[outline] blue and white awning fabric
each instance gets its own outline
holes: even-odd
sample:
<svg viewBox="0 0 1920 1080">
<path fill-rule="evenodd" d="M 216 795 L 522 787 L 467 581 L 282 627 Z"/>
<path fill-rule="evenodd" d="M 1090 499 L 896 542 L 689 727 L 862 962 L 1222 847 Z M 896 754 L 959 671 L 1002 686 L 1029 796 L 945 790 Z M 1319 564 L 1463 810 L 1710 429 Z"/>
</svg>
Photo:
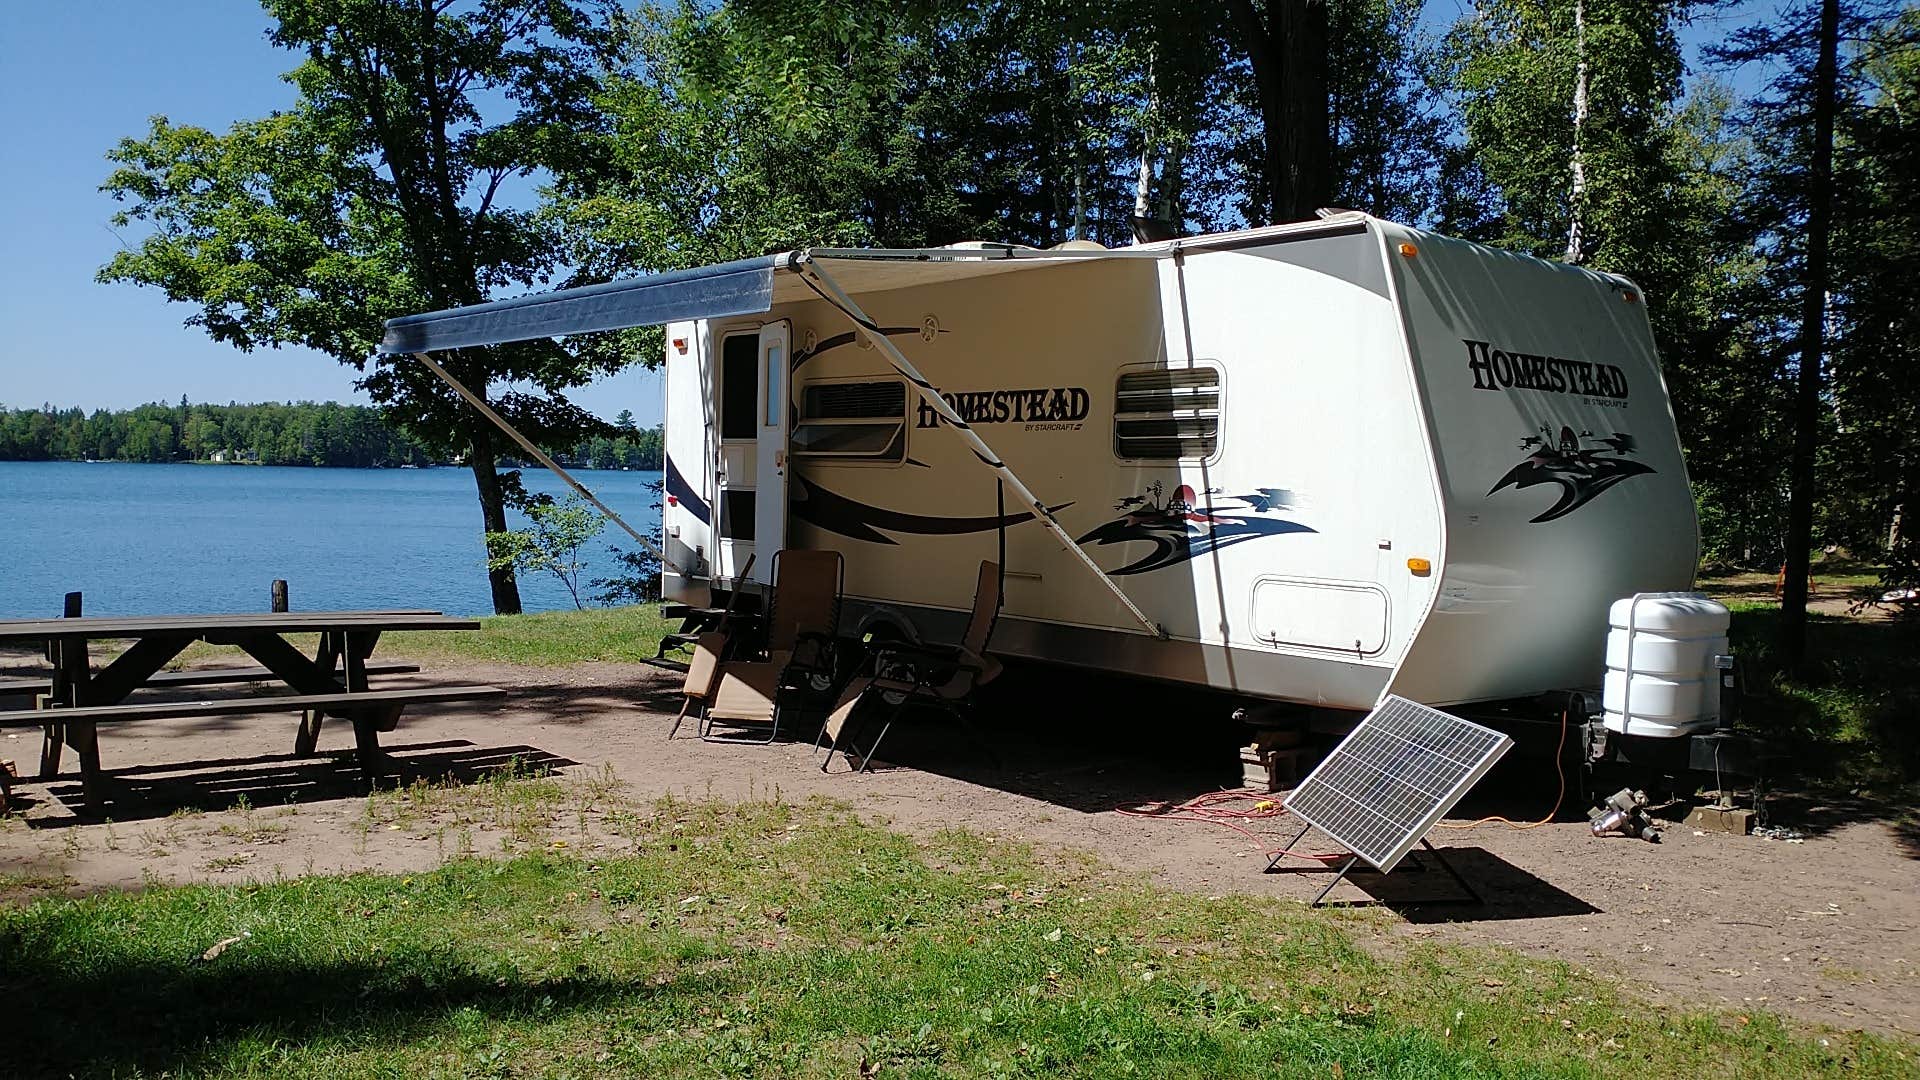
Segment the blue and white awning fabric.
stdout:
<svg viewBox="0 0 1920 1080">
<path fill-rule="evenodd" d="M 1366 215 L 1350 211 L 1319 220 L 1121 248 L 1036 249 L 996 244 L 977 244 L 925 249 L 808 249 L 397 318 L 387 321 L 381 354 L 413 354 L 700 319 L 715 319 L 768 312 L 776 305 L 820 298 L 797 271 L 808 265 L 832 278 L 849 296 L 1079 262 L 1119 259 L 1169 259 L 1183 252 L 1271 243 L 1365 229 Z"/>
<path fill-rule="evenodd" d="M 784 265 L 790 256 L 780 254 L 392 319 L 387 322 L 381 354 L 411 354 L 645 326 L 698 318 L 719 318 L 770 311 L 773 301 L 775 269 Z"/>
<path fill-rule="evenodd" d="M 1165 257 L 1165 252 L 1140 249 L 1064 251 L 988 247 L 955 249 L 839 249 L 780 254 L 391 319 L 379 351 L 384 354 L 413 354 L 700 319 L 715 319 L 768 312 L 777 304 L 820 299 L 796 271 L 805 263 L 827 271 L 852 295 L 1097 259 Z"/>
</svg>

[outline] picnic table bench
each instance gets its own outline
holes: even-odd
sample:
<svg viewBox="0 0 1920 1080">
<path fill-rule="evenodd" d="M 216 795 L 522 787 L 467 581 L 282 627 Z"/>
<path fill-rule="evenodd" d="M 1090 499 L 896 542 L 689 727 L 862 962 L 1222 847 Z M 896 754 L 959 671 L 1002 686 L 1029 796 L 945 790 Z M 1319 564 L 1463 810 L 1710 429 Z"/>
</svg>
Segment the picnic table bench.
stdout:
<svg viewBox="0 0 1920 1080">
<path fill-rule="evenodd" d="M 479 622 L 426 611 L 348 611 L 221 615 L 0 620 L 0 643 L 43 642 L 53 666 L 39 709 L 0 712 L 0 725 L 25 723 L 44 728 L 40 777 L 58 776 L 64 746 L 73 748 L 79 758 L 84 795 L 89 809 L 101 807 L 107 794 L 98 754 L 98 723 L 293 710 L 303 713 L 295 739 L 296 754 L 313 755 L 324 718 L 331 716 L 352 722 L 360 764 L 370 778 L 378 775 L 381 759 L 377 733 L 394 728 L 407 705 L 495 698 L 505 692 L 489 685 L 376 690 L 367 683 L 370 673 L 418 670 L 410 665 L 370 665 L 369 658 L 383 632 L 478 629 Z M 272 679 L 291 687 L 294 694 L 195 701 L 128 703 L 128 696 L 144 688 L 261 681 Z M 195 641 L 238 646 L 260 666 L 203 672 L 163 672 L 163 668 Z M 98 671 L 91 669 L 89 642 L 103 639 L 131 639 L 132 645 Z M 320 644 L 311 658 L 300 651 L 283 635 L 317 632 Z"/>
<path fill-rule="evenodd" d="M 158 672 L 143 684 L 142 689 L 267 682 L 276 679 L 275 673 L 264 667 L 248 667 L 208 668 Z M 51 694 L 53 681 L 49 676 L 0 678 L 0 696 L 34 696 Z M 418 673 L 418 665 L 395 661 L 367 662 L 366 673 L 369 677 L 386 675 Z"/>
</svg>

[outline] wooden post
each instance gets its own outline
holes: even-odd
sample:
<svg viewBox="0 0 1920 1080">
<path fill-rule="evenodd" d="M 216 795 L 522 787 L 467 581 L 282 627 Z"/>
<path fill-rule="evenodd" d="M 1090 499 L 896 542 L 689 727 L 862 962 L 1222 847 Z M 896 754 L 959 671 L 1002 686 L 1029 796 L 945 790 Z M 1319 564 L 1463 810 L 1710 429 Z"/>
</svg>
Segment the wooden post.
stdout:
<svg viewBox="0 0 1920 1080">
<path fill-rule="evenodd" d="M 290 611 L 288 591 L 288 582 L 284 579 L 274 579 L 271 584 L 271 612 L 276 613 L 285 613 Z"/>
<path fill-rule="evenodd" d="M 63 618 L 77 618 L 82 616 L 82 592 L 67 592 L 64 597 L 63 612 Z M 56 656 L 54 644 L 50 640 L 46 646 L 45 654 L 49 663 L 55 662 Z"/>
<path fill-rule="evenodd" d="M 64 724 L 56 719 L 50 719 L 43 727 L 43 741 L 39 777 L 50 780 L 58 774 L 66 732 Z M 64 662 L 59 641 L 51 640 L 46 643 L 47 660 L 56 667 L 53 677 L 53 685 L 49 694 L 35 697 L 35 706 L 40 709 L 51 709 L 61 704 L 72 704 L 60 700 L 63 692 L 61 669 Z M 63 618 L 77 618 L 82 616 L 83 594 L 78 591 L 65 593 L 63 607 Z M 81 647 L 84 655 L 85 645 L 84 640 Z"/>
</svg>

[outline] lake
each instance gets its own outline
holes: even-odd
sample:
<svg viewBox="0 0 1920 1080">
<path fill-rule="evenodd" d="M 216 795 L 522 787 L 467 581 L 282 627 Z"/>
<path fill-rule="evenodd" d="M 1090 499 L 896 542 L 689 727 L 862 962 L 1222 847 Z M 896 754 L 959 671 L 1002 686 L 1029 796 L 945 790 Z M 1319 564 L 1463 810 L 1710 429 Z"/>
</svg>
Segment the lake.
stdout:
<svg viewBox="0 0 1920 1080">
<path fill-rule="evenodd" d="M 287 579 L 293 609 L 424 608 L 469 615 L 492 613 L 473 475 L 465 468 L 371 470 L 170 464 L 0 462 L 0 617 L 58 616 L 66 591 L 83 591 L 87 615 L 265 611 L 272 579 Z M 654 490 L 661 473 L 582 470 L 576 477 L 644 534 L 656 535 L 659 518 Z M 521 595 L 527 611 L 572 607 L 565 589 L 550 576 L 521 576 Z M 637 548 L 631 538 L 609 522 L 587 560 L 586 580 L 616 573 L 609 547 Z M 566 487 L 543 468 L 522 471 L 528 489 L 562 495 Z"/>
</svg>

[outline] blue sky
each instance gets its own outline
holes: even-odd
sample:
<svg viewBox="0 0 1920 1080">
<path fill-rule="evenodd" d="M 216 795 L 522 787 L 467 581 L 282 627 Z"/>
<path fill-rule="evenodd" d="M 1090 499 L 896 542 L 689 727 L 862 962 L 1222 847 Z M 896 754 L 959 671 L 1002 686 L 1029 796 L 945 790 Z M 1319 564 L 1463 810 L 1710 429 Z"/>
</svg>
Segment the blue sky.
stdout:
<svg viewBox="0 0 1920 1080">
<path fill-rule="evenodd" d="M 122 242 L 106 224 L 116 205 L 96 189 L 109 169 L 102 155 L 121 137 L 143 134 L 151 114 L 217 129 L 291 103 L 292 92 L 278 77 L 293 59 L 264 40 L 268 21 L 254 0 L 55 0 L 6 4 L 0 19 L 0 186 L 0 328 L 0 404 L 126 407 L 151 400 L 366 400 L 351 386 L 356 373 L 323 355 L 298 348 L 241 353 L 181 324 L 192 311 L 147 288 L 96 285 L 92 276 Z M 578 392 L 579 402 L 606 417 L 628 407 L 646 424 L 660 416 L 659 377 L 630 370 Z M 1705 16 L 1685 34 L 1694 49 L 1745 19 L 1738 9 Z M 1463 0 L 1431 0 L 1429 21 L 1449 21 L 1468 6 Z"/>
</svg>

